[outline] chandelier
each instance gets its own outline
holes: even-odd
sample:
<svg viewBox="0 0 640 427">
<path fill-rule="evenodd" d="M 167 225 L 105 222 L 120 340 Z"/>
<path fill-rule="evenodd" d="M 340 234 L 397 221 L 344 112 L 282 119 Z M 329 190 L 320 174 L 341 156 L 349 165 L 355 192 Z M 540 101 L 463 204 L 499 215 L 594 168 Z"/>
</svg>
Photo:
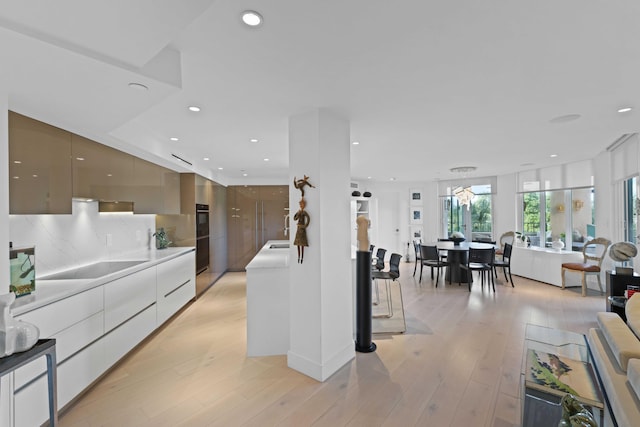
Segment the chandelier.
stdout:
<svg viewBox="0 0 640 427">
<path fill-rule="evenodd" d="M 476 194 L 472 192 L 471 187 L 458 187 L 453 190 L 453 194 L 458 200 L 460 205 L 466 205 L 468 210 L 470 208 L 470 204 L 471 200 Z"/>
</svg>

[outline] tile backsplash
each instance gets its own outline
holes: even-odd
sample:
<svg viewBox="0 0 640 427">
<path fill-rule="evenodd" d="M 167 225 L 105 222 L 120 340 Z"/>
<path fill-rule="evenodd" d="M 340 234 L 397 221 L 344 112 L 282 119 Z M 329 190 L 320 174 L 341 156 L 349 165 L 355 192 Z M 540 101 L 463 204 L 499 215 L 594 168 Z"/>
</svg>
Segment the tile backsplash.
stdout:
<svg viewBox="0 0 640 427">
<path fill-rule="evenodd" d="M 149 214 L 139 215 L 116 213 L 98 213 L 98 202 L 88 202 L 73 200 L 72 215 L 9 215 L 9 234 L 14 248 L 18 248 L 35 246 L 36 262 L 36 278 L 45 275 L 101 260 L 122 258 L 135 251 L 155 248 L 155 238 L 151 237 L 155 230 L 155 215 Z"/>
</svg>

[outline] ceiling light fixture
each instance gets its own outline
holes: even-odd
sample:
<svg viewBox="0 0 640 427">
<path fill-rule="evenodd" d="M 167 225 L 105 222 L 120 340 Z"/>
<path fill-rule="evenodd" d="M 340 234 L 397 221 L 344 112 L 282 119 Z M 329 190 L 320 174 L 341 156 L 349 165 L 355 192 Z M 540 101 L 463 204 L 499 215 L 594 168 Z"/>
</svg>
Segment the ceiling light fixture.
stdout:
<svg viewBox="0 0 640 427">
<path fill-rule="evenodd" d="M 251 10 L 247 10 L 242 13 L 242 21 L 248 26 L 253 28 L 257 27 L 261 25 L 263 21 L 263 18 L 260 13 Z"/>
<path fill-rule="evenodd" d="M 188 109 L 193 112 L 200 112 L 201 110 L 201 108 L 197 106 L 189 106 Z"/>
<path fill-rule="evenodd" d="M 203 159 L 204 161 L 208 161 L 211 159 L 208 157 L 204 157 Z"/>
<path fill-rule="evenodd" d="M 556 154 L 551 154 L 550 157 L 553 158 L 558 157 L 558 155 Z"/>
<path fill-rule="evenodd" d="M 470 204 L 472 199 L 475 195 L 471 189 L 471 187 L 458 187 L 453 190 L 453 194 L 458 200 L 460 205 L 466 205 L 468 210 L 470 208 Z"/>
<path fill-rule="evenodd" d="M 249 175 L 247 173 L 243 173 L 244 178 L 245 177 Z"/>
<path fill-rule="evenodd" d="M 618 113 L 623 113 L 630 112 L 632 109 L 632 107 L 624 107 L 617 110 Z"/>
<path fill-rule="evenodd" d="M 266 162 L 267 162 L 271 159 L 267 158 L 262 159 Z"/>
<path fill-rule="evenodd" d="M 20 164 L 23 163 L 19 160 L 14 160 L 13 163 L 16 164 Z"/>
<path fill-rule="evenodd" d="M 140 83 L 133 82 L 131 82 L 128 84 L 129 88 L 136 90 L 143 91 L 149 90 L 147 89 L 149 88 L 145 85 Z"/>
<path fill-rule="evenodd" d="M 179 138 L 175 137 L 171 137 L 170 140 L 175 142 L 179 141 Z"/>
<path fill-rule="evenodd" d="M 86 159 L 82 157 L 76 157 L 76 160 L 80 161 L 84 161 Z"/>
<path fill-rule="evenodd" d="M 450 172 L 455 173 L 466 173 L 475 171 L 478 168 L 474 166 L 459 166 L 461 167 L 456 167 L 450 168 Z"/>
<path fill-rule="evenodd" d="M 359 141 L 353 141 L 352 144 L 355 145 L 359 145 L 360 144 Z"/>
<path fill-rule="evenodd" d="M 556 124 L 569 122 L 577 120 L 582 116 L 578 114 L 567 114 L 569 115 L 564 115 L 556 117 L 548 121 L 552 123 Z"/>
<path fill-rule="evenodd" d="M 222 167 L 218 167 L 218 170 L 222 170 L 225 168 Z"/>
<path fill-rule="evenodd" d="M 249 142 L 256 143 L 260 140 L 253 138 L 249 140 L 251 141 Z"/>
</svg>

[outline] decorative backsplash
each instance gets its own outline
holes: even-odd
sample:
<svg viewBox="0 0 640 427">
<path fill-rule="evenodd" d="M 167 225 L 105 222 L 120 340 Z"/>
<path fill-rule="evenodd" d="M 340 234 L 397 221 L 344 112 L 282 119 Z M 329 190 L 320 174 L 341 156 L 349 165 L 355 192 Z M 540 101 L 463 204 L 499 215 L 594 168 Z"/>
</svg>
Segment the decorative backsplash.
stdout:
<svg viewBox="0 0 640 427">
<path fill-rule="evenodd" d="M 42 276 L 99 260 L 123 258 L 129 253 L 146 249 L 154 249 L 155 243 L 151 236 L 155 230 L 155 215 L 150 214 L 110 213 L 98 213 L 98 202 L 88 202 L 73 200 L 72 215 L 9 215 L 10 239 L 15 247 L 28 247 L 35 246 L 37 277 Z"/>
</svg>

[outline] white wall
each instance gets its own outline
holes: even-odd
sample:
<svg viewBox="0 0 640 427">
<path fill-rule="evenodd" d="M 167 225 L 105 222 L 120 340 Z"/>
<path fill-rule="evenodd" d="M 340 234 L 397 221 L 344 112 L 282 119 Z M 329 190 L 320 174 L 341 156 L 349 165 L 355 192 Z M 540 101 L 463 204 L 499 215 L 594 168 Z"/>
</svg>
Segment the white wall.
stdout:
<svg viewBox="0 0 640 427">
<path fill-rule="evenodd" d="M 98 202 L 83 202 L 74 200 L 72 204 L 72 215 L 9 215 L 9 238 L 5 240 L 12 241 L 14 248 L 35 246 L 36 277 L 105 259 L 125 259 L 127 254 L 155 247 L 155 239 L 149 236 L 155 232 L 155 215 L 145 215 L 98 213 Z"/>
</svg>

